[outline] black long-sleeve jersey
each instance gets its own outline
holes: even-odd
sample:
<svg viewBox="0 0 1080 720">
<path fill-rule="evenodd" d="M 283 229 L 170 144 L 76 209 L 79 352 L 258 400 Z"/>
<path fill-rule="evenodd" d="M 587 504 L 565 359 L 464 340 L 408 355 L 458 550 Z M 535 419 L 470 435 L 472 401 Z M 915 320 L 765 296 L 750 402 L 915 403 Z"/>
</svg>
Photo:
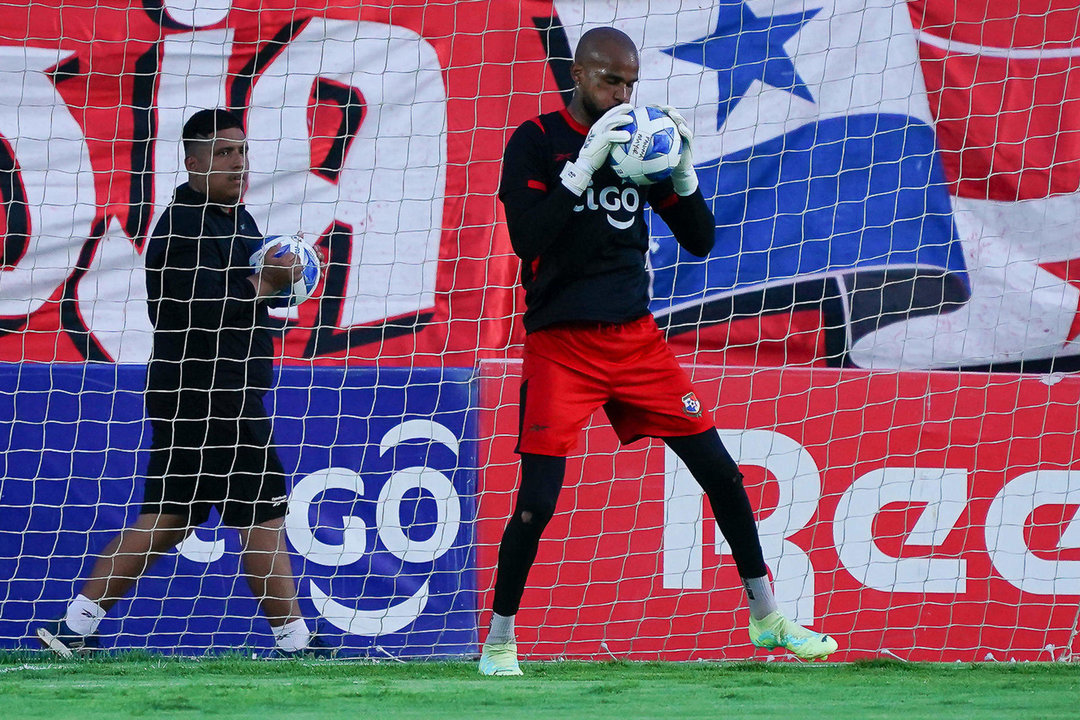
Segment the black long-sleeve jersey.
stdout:
<svg viewBox="0 0 1080 720">
<path fill-rule="evenodd" d="M 701 258 L 713 248 L 715 221 L 699 190 L 683 198 L 675 193 L 670 180 L 643 188 L 619 178 L 606 163 L 595 173 L 585 193 L 579 198 L 561 183 L 559 174 L 567 162 L 575 160 L 589 131 L 564 110 L 539 116 L 521 125 L 512 135 L 505 150 L 499 197 L 504 205 L 511 244 L 523 262 L 522 283 L 526 292 L 525 328 L 528 333 L 556 323 L 572 321 L 627 322 L 648 314 L 649 280 L 645 262 L 649 239 L 643 204 L 647 201 L 671 229 L 680 245 Z"/>
<path fill-rule="evenodd" d="M 206 197 L 185 184 L 177 188 L 174 199 L 156 225 L 145 254 L 148 313 L 154 329 L 152 355 L 148 369 L 147 402 L 152 417 L 206 419 L 209 415 L 240 418 L 246 395 L 261 395 L 271 386 L 273 348 L 266 305 L 257 301 L 257 291 L 249 279 L 253 272 L 248 259 L 262 238 L 255 221 L 242 205 L 228 210 L 208 203 Z"/>
</svg>

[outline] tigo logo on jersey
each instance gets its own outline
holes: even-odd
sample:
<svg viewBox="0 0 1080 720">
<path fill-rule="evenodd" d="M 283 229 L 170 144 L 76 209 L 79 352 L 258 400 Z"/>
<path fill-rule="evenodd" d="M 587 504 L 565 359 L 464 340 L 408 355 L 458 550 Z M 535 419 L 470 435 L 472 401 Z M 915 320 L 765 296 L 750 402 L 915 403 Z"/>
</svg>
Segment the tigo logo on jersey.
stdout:
<svg viewBox="0 0 1080 720">
<path fill-rule="evenodd" d="M 701 417 L 702 413 L 701 404 L 699 400 L 693 392 L 689 392 L 681 398 L 684 413 L 690 417 Z"/>
<path fill-rule="evenodd" d="M 573 212 L 582 212 L 587 209 L 594 211 L 602 209 L 606 212 L 606 219 L 611 226 L 620 230 L 626 230 L 633 226 L 637 211 L 641 203 L 640 195 L 635 187 L 607 186 L 598 191 L 590 183 L 583 197 L 584 202 L 573 207 Z"/>
</svg>

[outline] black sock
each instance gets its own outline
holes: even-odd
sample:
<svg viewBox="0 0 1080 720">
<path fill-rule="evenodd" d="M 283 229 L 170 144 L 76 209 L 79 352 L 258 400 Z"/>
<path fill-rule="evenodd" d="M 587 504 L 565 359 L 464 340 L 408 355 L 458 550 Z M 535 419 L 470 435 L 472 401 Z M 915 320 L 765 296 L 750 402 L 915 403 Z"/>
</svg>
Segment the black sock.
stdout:
<svg viewBox="0 0 1080 720">
<path fill-rule="evenodd" d="M 521 453 L 521 482 L 514 512 L 505 530 L 500 544 L 493 607 L 494 613 L 511 617 L 517 613 L 528 575 L 536 556 L 539 540 L 544 529 L 553 515 L 562 485 L 566 463 L 566 458 Z"/>
<path fill-rule="evenodd" d="M 752 508 L 742 482 L 743 476 L 737 465 L 726 450 L 716 430 L 712 429 L 696 435 L 680 437 L 664 438 L 665 443 L 677 454 L 705 492 L 719 527 L 732 552 L 740 576 L 744 578 L 756 578 L 768 575 L 767 567 L 764 561 Z"/>
</svg>

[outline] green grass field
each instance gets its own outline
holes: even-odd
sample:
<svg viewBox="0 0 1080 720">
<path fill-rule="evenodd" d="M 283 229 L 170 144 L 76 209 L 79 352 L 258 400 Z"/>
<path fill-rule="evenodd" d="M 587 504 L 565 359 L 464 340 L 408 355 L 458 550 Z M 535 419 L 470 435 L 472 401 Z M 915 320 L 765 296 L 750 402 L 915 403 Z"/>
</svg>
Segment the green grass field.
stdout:
<svg viewBox="0 0 1080 720">
<path fill-rule="evenodd" d="M 907 664 L 893 661 L 846 664 L 558 662 L 525 664 L 523 678 L 479 678 L 473 663 L 449 662 L 252 661 L 236 657 L 181 659 L 138 655 L 60 662 L 36 654 L 0 655 L 0 718 L 204 718 L 354 718 L 366 720 L 464 718 L 528 718 L 532 720 L 666 718 L 782 718 L 789 720 L 996 718 L 1080 718 L 1080 664 Z"/>
</svg>

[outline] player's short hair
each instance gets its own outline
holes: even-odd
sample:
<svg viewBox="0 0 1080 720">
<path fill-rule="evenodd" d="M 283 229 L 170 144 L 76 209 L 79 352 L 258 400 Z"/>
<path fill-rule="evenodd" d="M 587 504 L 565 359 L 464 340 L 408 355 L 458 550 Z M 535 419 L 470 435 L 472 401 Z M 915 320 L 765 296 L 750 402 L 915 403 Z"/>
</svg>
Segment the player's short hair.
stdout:
<svg viewBox="0 0 1080 720">
<path fill-rule="evenodd" d="M 625 33 L 613 27 L 595 27 L 585 32 L 580 39 L 574 55 L 573 61 L 580 64 L 585 62 L 592 56 L 599 53 L 608 57 L 613 51 L 628 52 L 636 57 L 638 53 L 638 48 L 632 39 Z"/>
<path fill-rule="evenodd" d="M 182 131 L 182 138 L 186 157 L 194 154 L 198 145 L 198 141 L 209 139 L 222 130 L 237 128 L 244 131 L 243 123 L 237 115 L 225 109 L 218 108 L 200 110 L 192 115 L 186 122 Z"/>
</svg>

